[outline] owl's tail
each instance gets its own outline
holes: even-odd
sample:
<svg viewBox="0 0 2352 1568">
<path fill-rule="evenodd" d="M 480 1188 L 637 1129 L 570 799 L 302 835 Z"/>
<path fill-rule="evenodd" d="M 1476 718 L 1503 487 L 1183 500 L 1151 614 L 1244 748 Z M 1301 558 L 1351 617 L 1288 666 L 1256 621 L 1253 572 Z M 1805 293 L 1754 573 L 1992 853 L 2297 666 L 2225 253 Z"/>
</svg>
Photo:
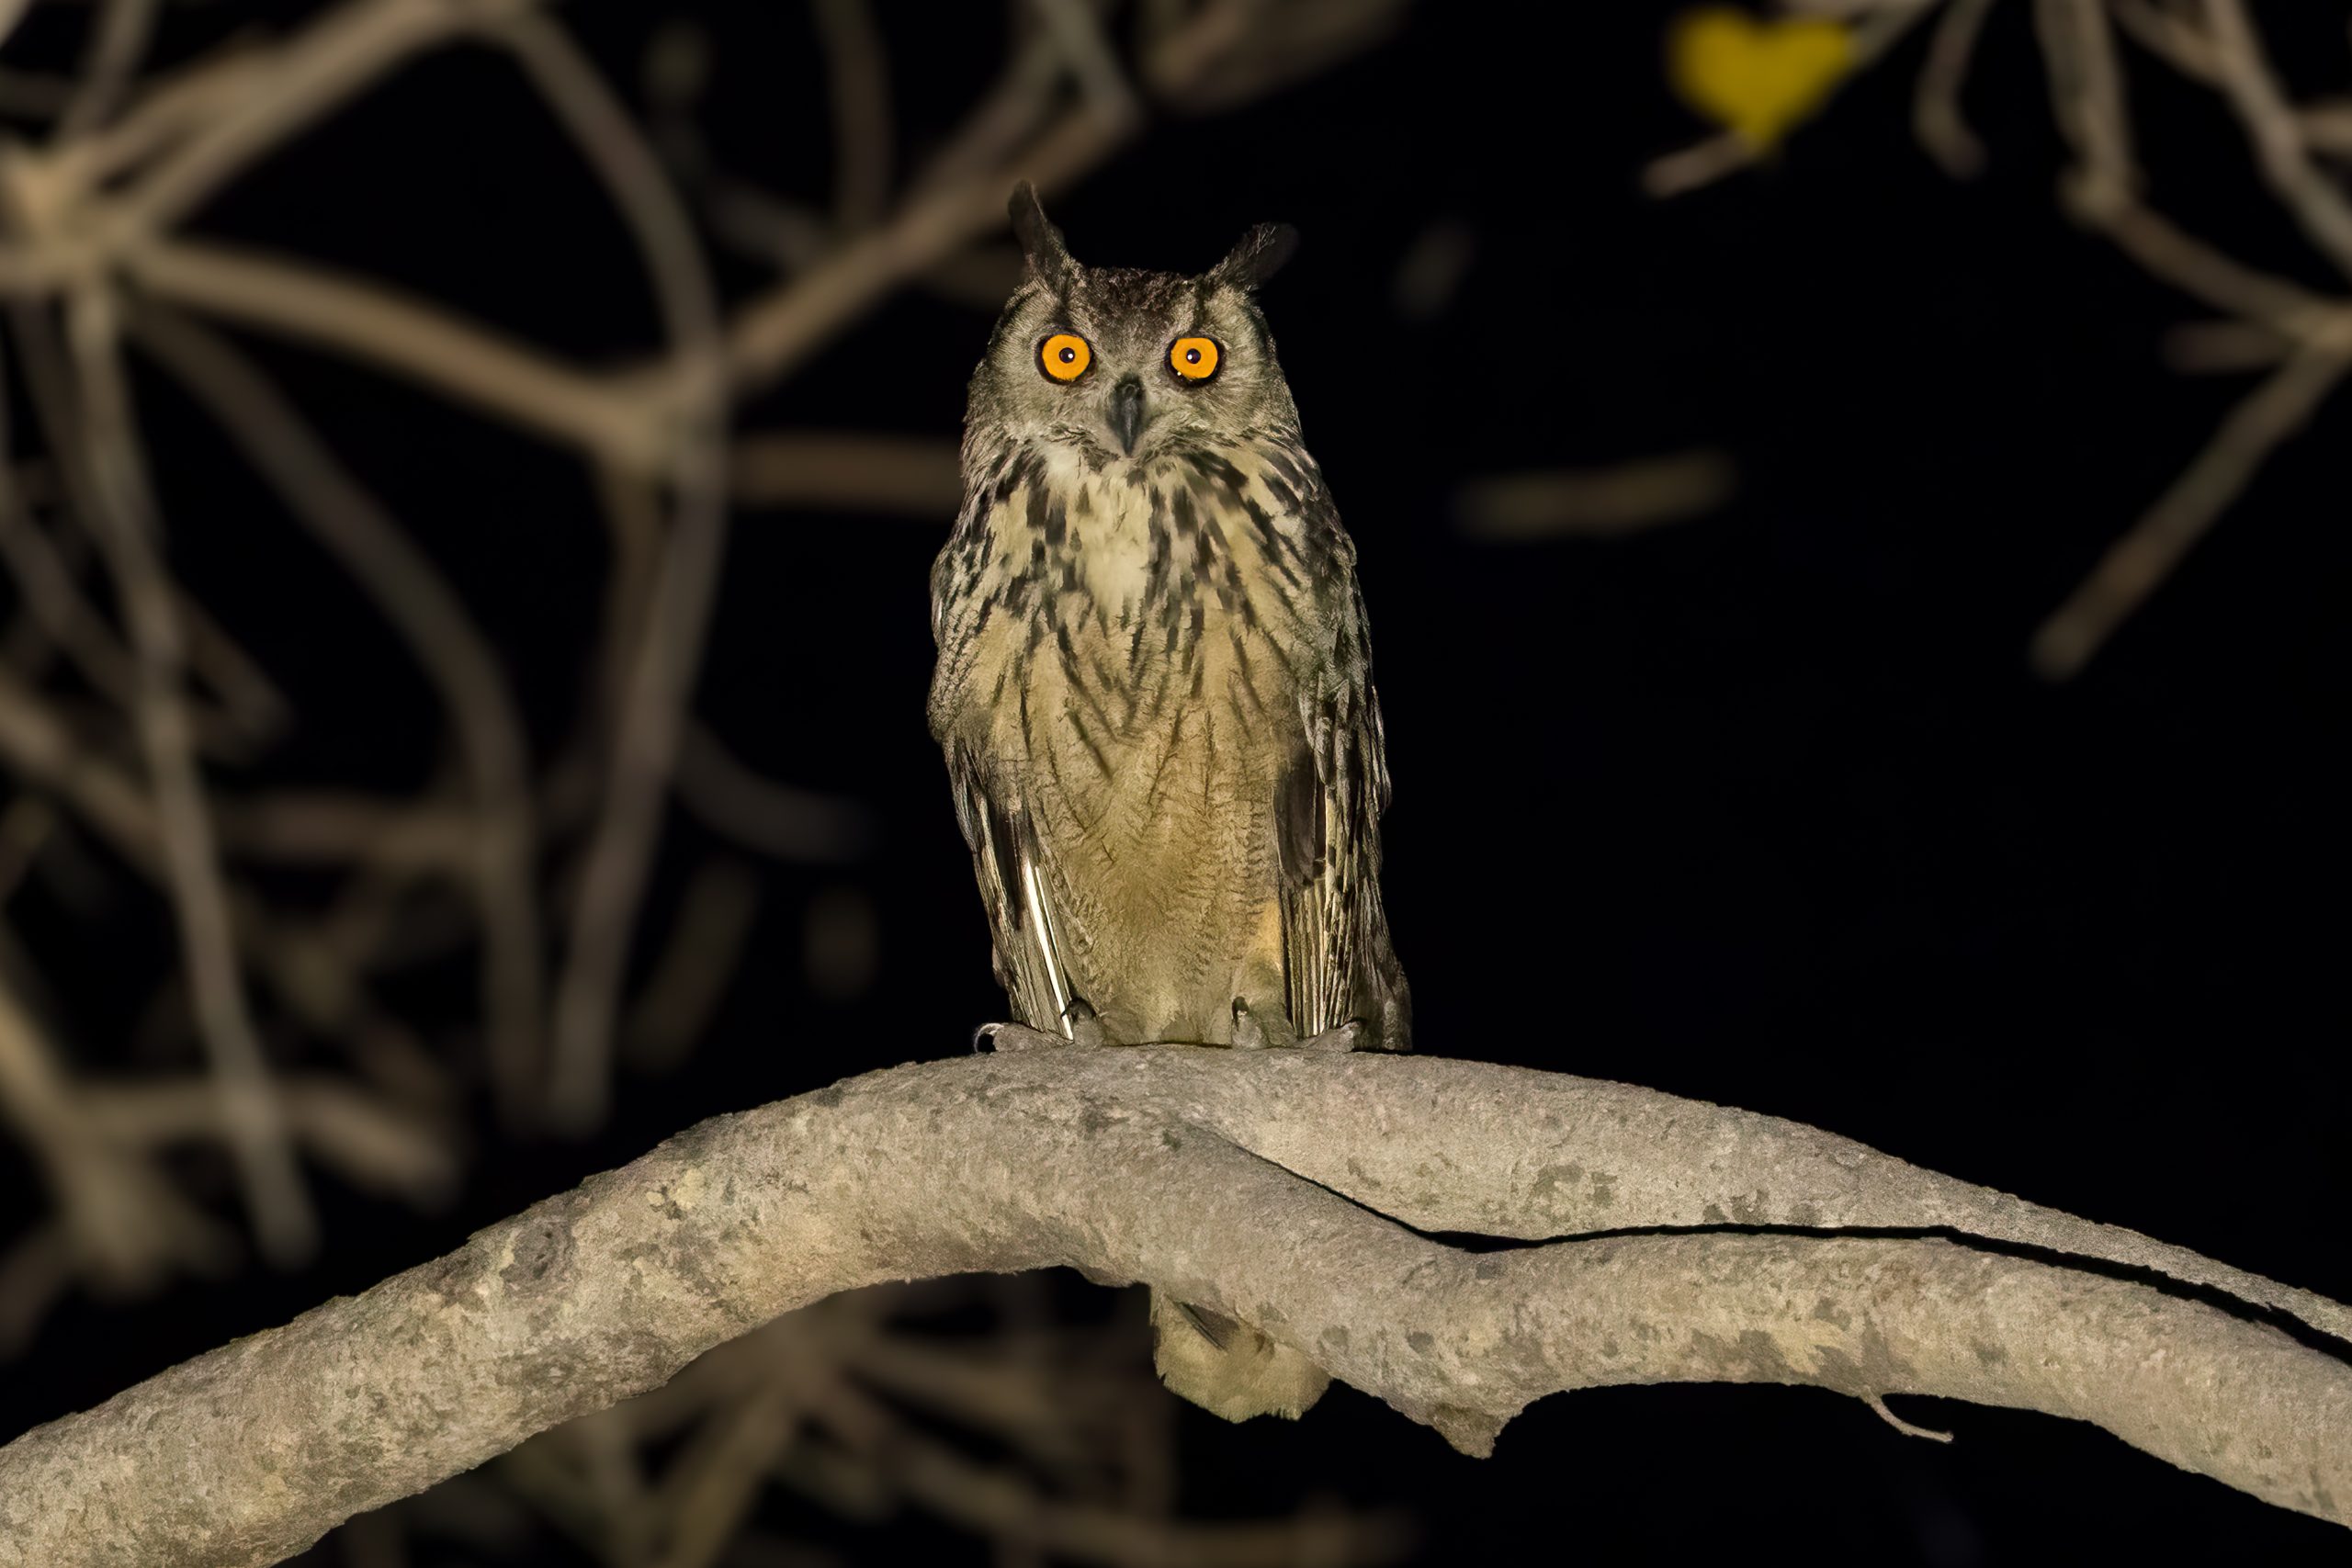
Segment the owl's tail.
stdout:
<svg viewBox="0 0 2352 1568">
<path fill-rule="evenodd" d="M 1210 1412 L 1235 1423 L 1266 1414 L 1296 1419 L 1320 1397 L 1329 1382 L 1329 1376 L 1296 1350 L 1277 1344 L 1253 1327 L 1153 1291 L 1149 1299 L 1157 1370 L 1169 1389 Z"/>
</svg>

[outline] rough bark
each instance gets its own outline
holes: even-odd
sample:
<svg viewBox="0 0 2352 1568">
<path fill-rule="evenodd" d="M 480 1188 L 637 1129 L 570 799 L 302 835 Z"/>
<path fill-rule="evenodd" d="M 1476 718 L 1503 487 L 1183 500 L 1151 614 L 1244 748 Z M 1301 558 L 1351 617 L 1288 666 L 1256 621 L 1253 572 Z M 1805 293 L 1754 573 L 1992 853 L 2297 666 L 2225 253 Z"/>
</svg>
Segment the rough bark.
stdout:
<svg viewBox="0 0 2352 1568">
<path fill-rule="evenodd" d="M 2287 1507 L 2352 1524 L 2352 1314 L 2335 1303 L 1910 1167 L 1846 1140 L 1787 1122 L 1610 1084 L 1453 1060 L 1166 1047 L 986 1056 L 904 1066 L 695 1127 L 633 1163 L 481 1232 L 453 1254 L 199 1358 L 0 1449 L 0 1564 L 259 1564 L 281 1560 L 352 1514 L 424 1488 L 555 1424 L 659 1384 L 714 1344 L 826 1294 L 888 1280 L 1069 1264 L 1103 1280 L 1140 1280 L 1257 1325 L 1476 1454 L 1526 1403 L 1555 1390 L 1665 1381 L 1804 1382 L 1860 1396 L 1929 1393 L 2090 1420 L 2151 1453 Z M 1516 1239 L 1606 1233 L 1500 1252 L 1465 1253 L 1416 1231 L 1464 1231 Z"/>
</svg>

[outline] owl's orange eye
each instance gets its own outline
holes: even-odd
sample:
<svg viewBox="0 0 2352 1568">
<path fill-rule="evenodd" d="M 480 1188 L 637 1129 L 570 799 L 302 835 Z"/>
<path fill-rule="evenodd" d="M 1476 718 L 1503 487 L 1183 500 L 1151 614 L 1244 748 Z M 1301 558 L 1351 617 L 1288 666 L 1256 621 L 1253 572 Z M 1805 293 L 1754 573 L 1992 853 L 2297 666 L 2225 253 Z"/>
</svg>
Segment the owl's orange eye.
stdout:
<svg viewBox="0 0 2352 1568">
<path fill-rule="evenodd" d="M 1091 362 L 1091 347 L 1084 339 L 1073 333 L 1057 333 L 1045 339 L 1039 349 L 1039 367 L 1050 378 L 1064 383 L 1074 381 L 1086 371 Z"/>
<path fill-rule="evenodd" d="M 1221 351 L 1215 340 L 1203 336 L 1186 336 L 1174 341 L 1170 352 L 1170 365 L 1174 373 L 1186 381 L 1202 382 L 1216 375 L 1221 357 Z"/>
</svg>

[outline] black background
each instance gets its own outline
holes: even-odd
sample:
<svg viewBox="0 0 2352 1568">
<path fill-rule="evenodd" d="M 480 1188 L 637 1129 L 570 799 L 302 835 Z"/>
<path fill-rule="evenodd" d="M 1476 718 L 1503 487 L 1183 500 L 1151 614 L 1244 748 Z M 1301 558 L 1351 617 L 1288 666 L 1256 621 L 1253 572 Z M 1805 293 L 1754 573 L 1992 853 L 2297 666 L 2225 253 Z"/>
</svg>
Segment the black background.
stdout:
<svg viewBox="0 0 2352 1568">
<path fill-rule="evenodd" d="M 1665 205 L 1638 193 L 1641 163 L 1705 133 L 1661 85 L 1663 7 L 1428 5 L 1380 49 L 1239 113 L 1167 119 L 1049 208 L 1082 261 L 1198 268 L 1262 218 L 1296 222 L 1306 243 L 1265 299 L 1308 434 L 1360 546 L 1396 785 L 1385 886 L 1425 1050 L 1631 1081 L 1831 1127 L 1914 1161 L 2351 1299 L 2342 970 L 2347 567 L 2341 408 L 2325 411 L 2083 676 L 2053 687 L 2026 668 L 2030 631 L 2186 462 L 2245 384 L 2166 369 L 2161 334 L 2198 313 L 2057 212 L 2060 161 L 2024 7 L 1996 13 L 1968 107 L 1992 153 L 1983 179 L 1948 180 L 1908 138 L 1915 37 L 1762 167 Z M 588 1144 L 483 1140 L 459 1206 L 423 1219 L 327 1186 L 329 1251 L 306 1273 L 187 1285 L 144 1305 L 71 1304 L 0 1382 L 0 1434 L 84 1405 L 184 1357 L 450 1247 L 470 1229 L 712 1113 L 947 1052 L 1002 1009 L 938 759 L 923 729 L 927 567 L 946 523 L 751 511 L 739 518 L 698 707 L 749 761 L 872 804 L 878 848 L 847 869 L 768 868 L 763 922 L 717 1029 L 682 1071 L 624 1085 L 613 1123 Z M 2167 1467 L 2077 1423 L 1913 1400 L 1900 1413 L 1958 1432 L 1950 1447 L 1902 1439 L 1856 1403 L 1813 1391 L 1683 1387 L 1577 1393 L 1536 1405 L 1482 1464 L 1348 1390 L 1295 1426 L 1185 1416 L 1186 1500 L 1201 1515 L 1282 1513 L 1313 1494 L 1416 1507 L 1432 1563 L 1532 1554 L 1697 1560 L 1765 1545 L 1954 1565 L 2070 1554 L 2340 1558 L 2340 1533 Z M 198 227 L 395 280 L 574 359 L 623 361 L 659 345 L 648 297 L 598 191 L 496 57 L 459 53 L 421 63 L 232 189 Z M 427 541 L 510 659 L 543 747 L 575 716 L 605 562 L 587 477 L 573 458 L 332 358 L 255 342 L 347 458 Z M 429 774 L 440 721 L 369 611 L 161 378 L 139 378 L 179 570 L 287 685 L 304 721 L 268 777 L 413 787 Z M 987 315 L 908 293 L 747 411 L 741 422 L 953 434 Z M 1615 462 L 1703 446 L 1733 456 L 1741 484 L 1720 512 L 1623 541 L 1483 542 L 1456 526 L 1456 488 L 1492 472 Z M 797 6 L 703 7 L 718 49 L 703 124 L 718 159 L 744 176 L 821 200 L 831 161 L 817 62 Z M 2136 91 L 2157 201 L 2255 261 L 2326 283 L 2256 186 L 2233 123 L 2143 61 Z M 885 6 L 907 163 L 946 133 L 1002 55 L 995 9 Z M 54 919 L 13 909 L 95 1055 L 124 1037 L 141 999 L 109 976 L 169 960 L 161 914 L 124 910 L 103 933 Z M 841 882 L 869 896 L 881 921 L 879 976 L 860 998 L 822 1000 L 802 978 L 801 911 Z M 1460 290 L 1434 319 L 1399 316 L 1397 267 L 1438 224 L 1476 239 Z M 659 13 L 604 4 L 565 13 L 626 93 Z M 977 1562 L 986 1549 L 913 1525 L 836 1548 Z M 707 835 L 675 817 L 647 919 L 658 931 Z M 2341 79 L 2341 18 L 2285 57 Z M 37 14 L 17 50 L 72 47 L 72 7 Z M 187 48 L 235 19 L 214 6 L 174 15 L 166 39 Z M 462 996 L 457 970 L 406 998 L 423 1015 Z M 764 275 L 730 258 L 721 282 L 738 299 Z"/>
</svg>

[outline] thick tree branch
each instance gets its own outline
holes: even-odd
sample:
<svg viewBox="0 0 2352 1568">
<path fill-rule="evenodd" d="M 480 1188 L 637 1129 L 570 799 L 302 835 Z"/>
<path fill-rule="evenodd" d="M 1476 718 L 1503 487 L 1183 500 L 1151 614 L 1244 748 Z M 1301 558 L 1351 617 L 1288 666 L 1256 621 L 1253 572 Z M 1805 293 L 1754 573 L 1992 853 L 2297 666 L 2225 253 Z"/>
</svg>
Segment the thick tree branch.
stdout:
<svg viewBox="0 0 2352 1568">
<path fill-rule="evenodd" d="M 256 1564 L 278 1561 L 352 1514 L 421 1489 L 555 1424 L 661 1383 L 709 1347 L 821 1296 L 885 1280 L 1069 1264 L 1101 1279 L 1142 1280 L 1259 1325 L 1476 1454 L 1526 1403 L 1555 1390 L 1672 1380 L 1812 1383 L 1861 1397 L 1933 1393 L 2091 1420 L 2150 1452 L 2287 1507 L 2352 1524 L 2352 1366 L 2342 1354 L 2164 1285 L 2156 1272 L 2268 1305 L 2342 1341 L 2352 1317 L 2336 1303 L 1916 1168 L 1813 1129 L 1620 1086 L 1443 1059 L 1153 1048 L 968 1058 L 899 1068 L 697 1127 L 638 1161 L 481 1233 L 457 1253 L 198 1359 L 0 1449 L 0 1564 Z M 1406 1227 L 1522 1237 L 1605 1232 L 1510 1252 L 1469 1254 Z M 1974 1235 L 2109 1262 L 2081 1268 L 1969 1245 Z M 1759 1229 L 1625 1234 L 1721 1224 Z"/>
</svg>

